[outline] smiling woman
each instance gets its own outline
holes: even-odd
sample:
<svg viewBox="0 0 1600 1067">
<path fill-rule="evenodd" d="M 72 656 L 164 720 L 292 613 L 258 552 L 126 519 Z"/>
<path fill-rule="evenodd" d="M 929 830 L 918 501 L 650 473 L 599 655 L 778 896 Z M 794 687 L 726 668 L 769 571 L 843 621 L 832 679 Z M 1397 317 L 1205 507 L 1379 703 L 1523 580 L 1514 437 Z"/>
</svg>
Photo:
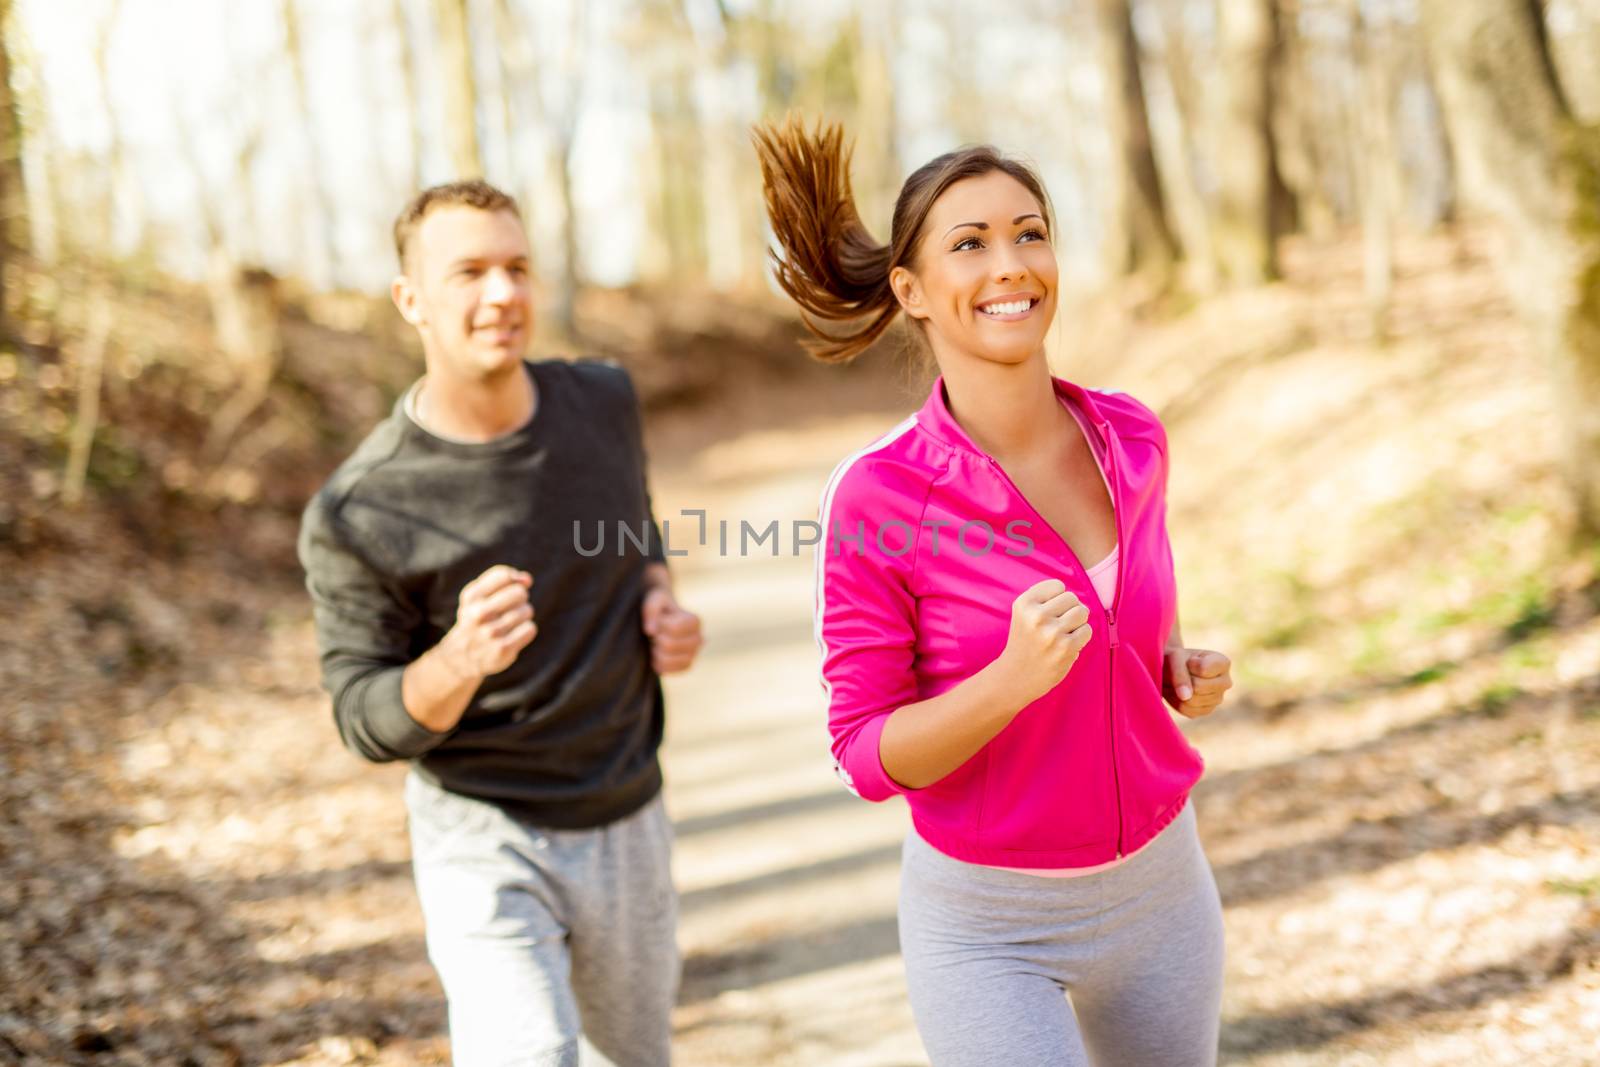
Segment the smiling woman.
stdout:
<svg viewBox="0 0 1600 1067">
<path fill-rule="evenodd" d="M 838 466 L 822 494 L 815 616 L 836 771 L 850 789 L 869 801 L 906 796 L 915 825 L 905 844 L 899 926 L 913 1011 L 934 1067 L 999 1063 L 1202 1067 L 1216 1063 L 1223 949 L 1220 902 L 1187 799 L 1204 766 L 1162 703 L 1189 718 L 1211 713 L 1231 684 L 1226 656 L 1182 646 L 1166 517 L 1167 437 L 1156 415 L 1137 401 L 1051 378 L 1043 349 L 1059 288 L 1047 195 L 1029 168 L 983 145 L 937 157 L 907 178 L 894 210 L 890 244 L 878 245 L 859 218 L 850 193 L 842 131 L 789 124 L 756 131 L 768 209 L 780 247 L 776 278 L 801 307 L 818 358 L 843 362 L 861 353 L 904 311 L 929 347 L 942 373 L 921 411 Z M 952 532 L 979 524 L 1027 537 L 1025 550 L 979 555 L 951 550 Z M 910 540 L 890 553 L 858 533 L 895 524 Z"/>
<path fill-rule="evenodd" d="M 775 273 L 782 288 L 802 309 L 804 322 L 817 339 L 808 346 L 815 357 L 828 362 L 845 362 L 860 354 L 888 328 L 901 308 L 892 277 L 913 262 L 931 211 L 946 190 L 965 179 L 994 174 L 1007 176 L 1027 198 L 1027 213 L 1037 220 L 1041 237 L 1048 233 L 1049 200 L 1041 183 L 1028 167 L 985 146 L 971 147 L 933 159 L 907 178 L 894 210 L 889 245 L 878 244 L 861 221 L 851 195 L 842 130 L 836 127 L 809 132 L 797 122 L 757 128 L 754 134 L 763 176 L 768 213 L 784 255 L 775 258 Z M 834 333 L 818 322 L 855 323 L 857 328 Z M 981 231 L 989 226 L 986 215 L 969 224 Z"/>
<path fill-rule="evenodd" d="M 1041 349 L 1055 309 L 1058 269 L 1043 210 L 1043 196 L 1006 171 L 993 170 L 953 183 L 930 207 L 925 224 L 930 233 L 942 233 L 939 243 L 923 249 L 913 262 L 892 268 L 889 281 L 902 309 L 914 320 L 926 320 L 936 327 L 926 335 L 942 365 L 965 351 L 1012 362 L 1025 361 Z M 987 329 L 981 338 L 973 331 Z"/>
</svg>

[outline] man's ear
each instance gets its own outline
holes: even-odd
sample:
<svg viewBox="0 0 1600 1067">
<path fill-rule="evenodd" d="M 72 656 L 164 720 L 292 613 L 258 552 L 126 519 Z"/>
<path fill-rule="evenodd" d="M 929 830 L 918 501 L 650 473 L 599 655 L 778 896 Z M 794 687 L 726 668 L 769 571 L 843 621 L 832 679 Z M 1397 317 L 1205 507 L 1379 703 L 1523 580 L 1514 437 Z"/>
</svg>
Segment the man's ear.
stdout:
<svg viewBox="0 0 1600 1067">
<path fill-rule="evenodd" d="M 924 303 L 921 287 L 915 275 L 904 266 L 896 266 L 891 271 L 889 279 L 892 291 L 905 313 L 912 318 L 925 319 L 929 317 L 929 312 Z"/>
<path fill-rule="evenodd" d="M 414 327 L 421 327 L 424 323 L 415 288 L 410 278 L 403 273 L 395 276 L 391 285 L 391 298 L 397 309 L 404 319 Z"/>
</svg>

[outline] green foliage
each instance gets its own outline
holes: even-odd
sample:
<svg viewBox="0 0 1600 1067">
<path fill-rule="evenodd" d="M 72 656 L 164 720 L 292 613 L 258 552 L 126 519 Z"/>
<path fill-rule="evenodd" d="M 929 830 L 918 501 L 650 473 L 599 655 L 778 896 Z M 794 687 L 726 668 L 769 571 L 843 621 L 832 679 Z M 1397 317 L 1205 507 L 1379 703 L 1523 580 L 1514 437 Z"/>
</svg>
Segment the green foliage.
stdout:
<svg viewBox="0 0 1600 1067">
<path fill-rule="evenodd" d="M 1499 718 L 1514 700 L 1523 695 L 1522 687 L 1509 683 L 1497 681 L 1484 689 L 1479 695 L 1473 706 L 1473 710 L 1491 718 Z"/>
<path fill-rule="evenodd" d="M 1320 591 L 1304 578 L 1303 568 L 1278 572 L 1269 579 L 1271 590 L 1267 602 L 1270 606 L 1266 613 L 1273 622 L 1254 639 L 1255 646 L 1267 649 L 1286 649 L 1302 645 L 1316 633 L 1321 622 L 1317 607 Z"/>
<path fill-rule="evenodd" d="M 1407 675 L 1401 682 L 1401 686 L 1409 688 L 1422 686 L 1443 679 L 1459 669 L 1459 663 L 1447 661 L 1442 661 Z"/>
</svg>

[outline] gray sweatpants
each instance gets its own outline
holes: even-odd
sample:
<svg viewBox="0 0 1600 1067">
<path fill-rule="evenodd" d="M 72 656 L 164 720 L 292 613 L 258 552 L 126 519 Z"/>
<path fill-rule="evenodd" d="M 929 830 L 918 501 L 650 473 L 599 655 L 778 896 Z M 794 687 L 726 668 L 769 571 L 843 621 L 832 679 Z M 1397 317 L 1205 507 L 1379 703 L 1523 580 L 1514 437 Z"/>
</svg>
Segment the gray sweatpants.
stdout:
<svg viewBox="0 0 1600 1067">
<path fill-rule="evenodd" d="M 1071 878 L 1050 878 L 974 865 L 945 856 L 912 832 L 905 844 L 899 917 L 900 937 L 915 1022 L 934 1067 L 990 1067 L 1001 1064 L 1038 1067 L 1213 1067 L 1217 1058 L 1224 947 L 1220 902 L 1212 872 L 1200 847 L 1192 803 L 1175 821 L 1125 863 L 1103 872 Z"/>
<path fill-rule="evenodd" d="M 441 790 L 412 773 L 405 788 L 416 881 L 425 923 L 428 951 L 448 998 L 453 1060 L 457 1067 L 570 1067 L 582 1064 L 659 1067 L 670 1062 L 670 1015 L 676 996 L 681 966 L 675 940 L 677 897 L 670 876 L 671 828 L 659 796 L 637 812 L 600 828 L 573 831 L 541 829 L 523 822 L 493 804 Z"/>
</svg>

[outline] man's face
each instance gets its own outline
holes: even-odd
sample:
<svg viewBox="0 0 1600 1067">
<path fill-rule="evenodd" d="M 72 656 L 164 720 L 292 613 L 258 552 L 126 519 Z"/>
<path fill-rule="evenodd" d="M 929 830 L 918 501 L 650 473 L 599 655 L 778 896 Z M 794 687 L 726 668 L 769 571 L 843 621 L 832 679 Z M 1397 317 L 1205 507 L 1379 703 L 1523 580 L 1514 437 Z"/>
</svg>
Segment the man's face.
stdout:
<svg viewBox="0 0 1600 1067">
<path fill-rule="evenodd" d="M 445 375 L 464 381 L 481 381 L 501 376 L 519 366 L 533 327 L 529 245 L 521 221 L 509 211 L 486 211 L 460 204 L 448 204 L 429 211 L 413 235 L 405 273 L 393 283 L 394 301 L 404 317 L 419 330 L 429 357 L 429 373 Z"/>
</svg>

